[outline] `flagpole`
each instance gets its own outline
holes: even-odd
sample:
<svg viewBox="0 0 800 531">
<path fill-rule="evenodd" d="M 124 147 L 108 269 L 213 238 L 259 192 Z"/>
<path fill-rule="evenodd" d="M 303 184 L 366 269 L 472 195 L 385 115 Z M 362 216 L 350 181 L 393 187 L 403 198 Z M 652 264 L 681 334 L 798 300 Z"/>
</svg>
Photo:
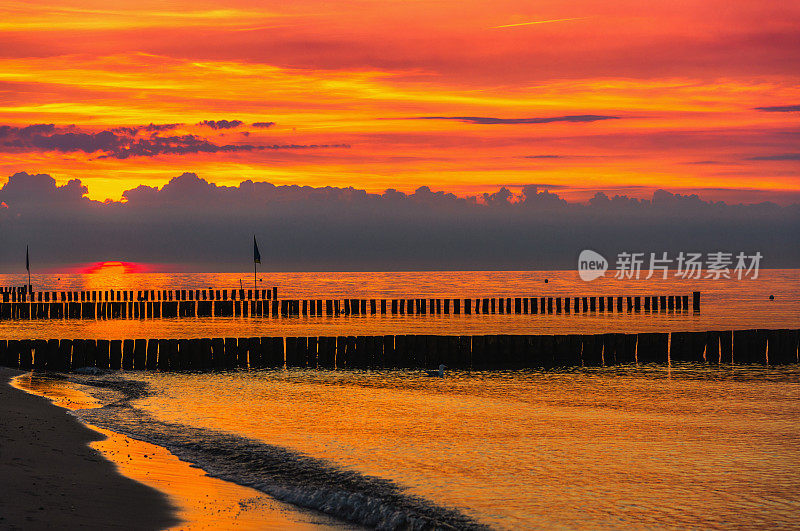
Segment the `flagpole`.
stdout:
<svg viewBox="0 0 800 531">
<path fill-rule="evenodd" d="M 253 251 L 254 273 L 254 289 L 258 290 L 257 281 L 257 264 L 261 264 L 261 258 L 260 253 L 258 249 L 256 238 L 254 233 L 253 238 Z"/>
<path fill-rule="evenodd" d="M 26 267 L 28 274 L 29 279 L 28 288 L 28 292 L 30 293 L 32 292 L 30 267 L 29 260 L 29 249 L 27 245 L 26 246 Z"/>
</svg>

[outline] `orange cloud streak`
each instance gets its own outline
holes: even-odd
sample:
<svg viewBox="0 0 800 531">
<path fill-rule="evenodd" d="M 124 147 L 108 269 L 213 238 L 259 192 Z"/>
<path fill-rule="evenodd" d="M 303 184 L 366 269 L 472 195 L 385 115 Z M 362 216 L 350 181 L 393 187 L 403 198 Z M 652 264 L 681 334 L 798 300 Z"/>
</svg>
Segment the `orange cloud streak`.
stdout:
<svg viewBox="0 0 800 531">
<path fill-rule="evenodd" d="M 281 184 L 352 185 L 374 191 L 391 187 L 407 191 L 423 185 L 466 193 L 496 189 L 498 184 L 549 183 L 579 197 L 593 187 L 647 196 L 654 188 L 728 190 L 745 200 L 756 190 L 781 201 L 783 191 L 800 192 L 800 170 L 796 157 L 797 113 L 759 111 L 756 107 L 800 104 L 800 82 L 791 65 L 796 51 L 784 44 L 800 20 L 800 7 L 711 2 L 696 6 L 577 2 L 565 13 L 561 2 L 543 2 L 534 13 L 526 3 L 509 1 L 423 6 L 402 2 L 328 4 L 317 0 L 291 6 L 242 0 L 208 3 L 123 2 L 109 10 L 101 1 L 12 3 L 2 7 L 0 70 L 0 123 L 18 127 L 39 123 L 70 125 L 92 133 L 151 123 L 180 123 L 170 135 L 192 135 L 220 146 L 347 145 L 348 149 L 261 149 L 107 158 L 102 151 L 27 149 L 0 145 L 0 176 L 22 171 L 51 173 L 61 182 L 78 177 L 89 185 L 90 198 L 119 198 L 123 191 L 141 184 L 159 185 L 188 169 L 220 183 L 236 183 L 247 178 Z M 242 128 L 214 130 L 193 125 L 206 120 L 241 120 Z M 491 29 L 537 24 L 534 32 L 496 32 Z M 614 120 L 568 121 L 563 116 L 608 115 Z M 252 128 L 255 122 L 276 122 L 272 128 Z M 591 19 L 587 24 L 544 24 Z M 535 123 L 502 123 L 531 118 Z"/>
</svg>

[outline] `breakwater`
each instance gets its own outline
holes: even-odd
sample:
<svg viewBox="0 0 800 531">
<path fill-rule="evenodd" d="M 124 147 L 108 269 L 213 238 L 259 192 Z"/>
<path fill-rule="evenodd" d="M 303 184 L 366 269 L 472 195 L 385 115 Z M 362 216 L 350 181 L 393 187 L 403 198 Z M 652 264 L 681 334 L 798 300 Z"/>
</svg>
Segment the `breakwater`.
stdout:
<svg viewBox="0 0 800 531">
<path fill-rule="evenodd" d="M 137 319 L 199 317 L 271 317 L 362 315 L 523 314 L 562 314 L 596 312 L 621 313 L 700 312 L 700 292 L 694 292 L 690 295 L 536 296 L 457 298 L 328 299 L 277 299 L 277 287 L 270 290 L 229 290 L 225 289 L 183 290 L 167 290 L 51 292 L 31 292 L 16 290 L 3 290 L 0 305 L 0 319 Z"/>
<path fill-rule="evenodd" d="M 107 369 L 175 371 L 192 371 L 294 367 L 328 369 L 407 368 L 433 368 L 442 363 L 453 369 L 480 370 L 503 369 L 593 367 L 636 364 L 705 363 L 710 365 L 731 364 L 760 364 L 781 365 L 798 363 L 798 329 L 759 330 L 750 330 L 624 334 L 620 333 L 571 335 L 485 335 L 463 336 L 417 335 L 286 337 L 97 340 L 65 339 L 0 340 L 0 365 L 29 370 L 69 371 L 87 367 Z"/>
</svg>

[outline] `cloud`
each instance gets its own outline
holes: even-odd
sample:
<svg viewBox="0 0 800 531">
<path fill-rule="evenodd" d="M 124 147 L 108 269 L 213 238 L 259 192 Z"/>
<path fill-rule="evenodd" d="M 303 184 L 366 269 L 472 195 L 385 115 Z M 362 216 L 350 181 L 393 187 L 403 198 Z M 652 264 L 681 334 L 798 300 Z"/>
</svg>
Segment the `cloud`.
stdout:
<svg viewBox="0 0 800 531">
<path fill-rule="evenodd" d="M 618 116 L 594 115 L 566 115 L 562 116 L 533 118 L 506 118 L 484 117 L 454 116 L 425 116 L 409 118 L 409 119 L 428 120 L 453 120 L 468 123 L 487 125 L 504 124 L 540 124 L 558 122 L 590 122 L 617 119 L 622 118 Z"/>
<path fill-rule="evenodd" d="M 275 125 L 275 122 L 255 122 L 251 124 L 252 127 L 259 128 L 267 128 L 271 127 Z"/>
<path fill-rule="evenodd" d="M 790 105 L 786 106 L 778 106 L 756 107 L 753 109 L 766 112 L 800 112 L 800 105 Z"/>
<path fill-rule="evenodd" d="M 497 184 L 494 186 L 517 188 L 523 189 L 523 193 L 526 188 L 531 189 L 533 188 L 549 190 L 568 189 L 572 187 L 569 185 L 556 184 L 544 183 L 505 183 L 503 184 Z"/>
<path fill-rule="evenodd" d="M 108 260 L 183 264 L 191 270 L 241 271 L 251 264 L 252 234 L 258 235 L 264 270 L 423 270 L 427 269 L 510 270 L 573 268 L 579 250 L 591 248 L 608 257 L 624 252 L 761 252 L 765 257 L 762 267 L 797 267 L 800 263 L 796 235 L 800 230 L 800 205 L 780 206 L 770 203 L 738 205 L 707 201 L 694 194 L 682 195 L 659 190 L 648 200 L 599 192 L 587 203 L 569 202 L 538 185 L 526 185 L 517 193 L 504 186 L 495 192 L 467 198 L 422 186 L 410 194 L 391 189 L 379 194 L 351 187 L 276 186 L 270 183 L 245 180 L 234 186 L 216 185 L 191 172 L 182 174 L 161 187 L 141 186 L 125 192 L 123 201 L 89 201 L 86 186 L 76 179 L 59 186 L 50 175 L 21 173 L 14 174 L 0 190 L 0 223 L 4 250 L 35 248 L 42 264 L 57 270 L 66 264 Z M 0 270 L 19 270 L 19 253 L 0 253 Z"/>
<path fill-rule="evenodd" d="M 534 159 L 554 159 L 565 158 L 564 156 L 558 155 L 527 155 L 529 156 L 524 156 L 521 158 Z"/>
<path fill-rule="evenodd" d="M 97 154 L 98 159 L 126 159 L 132 157 L 151 157 L 161 155 L 180 155 L 200 153 L 227 153 L 284 150 L 297 150 L 331 148 L 350 148 L 347 144 L 218 144 L 198 135 L 191 134 L 163 136 L 159 133 L 175 128 L 178 124 L 171 124 L 125 127 L 96 132 L 82 130 L 74 126 L 59 127 L 52 124 L 35 124 L 26 127 L 0 126 L 0 152 L 50 151 L 69 152 L 81 152 L 89 154 Z M 149 135 L 139 135 L 141 131 L 149 132 Z"/>
<path fill-rule="evenodd" d="M 762 156 L 751 157 L 745 160 L 758 161 L 781 161 L 800 160 L 800 153 L 785 153 L 783 154 L 778 154 Z"/>
<path fill-rule="evenodd" d="M 98 151 L 108 151 L 116 149 L 120 146 L 122 137 L 118 134 L 111 131 L 103 131 L 95 133 L 82 132 L 73 126 L 57 127 L 53 124 L 36 124 L 25 127 L 0 126 L 0 151 L 17 151 L 27 149 L 47 151 L 73 152 L 80 151 L 91 153 Z"/>
<path fill-rule="evenodd" d="M 135 135 L 142 131 L 147 132 L 159 132 L 171 130 L 184 125 L 183 123 L 161 124 L 155 124 L 151 123 L 151 124 L 139 126 L 123 126 L 111 129 L 109 130 L 116 133 L 123 133 L 131 135 Z"/>
<path fill-rule="evenodd" d="M 146 139 L 138 139 L 125 146 L 121 146 L 107 154 L 98 156 L 98 158 L 108 158 L 125 159 L 138 156 L 149 157 L 161 155 L 181 155 L 201 153 L 229 153 L 280 150 L 296 150 L 334 148 L 349 148 L 349 144 L 278 144 L 264 145 L 242 144 L 216 144 L 195 135 L 183 135 L 168 137 L 153 137 Z"/>
<path fill-rule="evenodd" d="M 220 120 L 216 121 L 212 120 L 204 120 L 196 125 L 202 126 L 206 126 L 216 130 L 221 129 L 229 129 L 236 128 L 244 124 L 239 120 Z"/>
</svg>

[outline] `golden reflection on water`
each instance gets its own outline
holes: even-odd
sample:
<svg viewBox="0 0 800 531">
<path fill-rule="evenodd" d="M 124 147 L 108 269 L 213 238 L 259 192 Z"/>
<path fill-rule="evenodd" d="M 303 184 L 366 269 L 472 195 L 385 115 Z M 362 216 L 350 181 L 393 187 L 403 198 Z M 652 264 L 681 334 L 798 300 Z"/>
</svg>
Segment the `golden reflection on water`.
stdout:
<svg viewBox="0 0 800 531">
<path fill-rule="evenodd" d="M 107 437 L 102 440 L 89 444 L 116 465 L 120 473 L 166 494 L 178 509 L 178 517 L 183 521 L 170 529 L 179 530 L 241 529 L 239 530 L 346 528 L 340 524 L 325 517 L 300 510 L 277 501 L 259 491 L 207 476 L 203 471 L 180 460 L 164 448 L 95 426 L 89 426 Z M 100 403 L 82 390 L 86 388 L 64 380 L 30 373 L 13 378 L 12 384 L 19 389 L 48 398 L 57 406 L 72 410 L 98 407 Z"/>
<path fill-rule="evenodd" d="M 552 315 L 407 315 L 268 318 L 244 318 L 0 321 L 2 338 L 103 338 L 107 339 L 284 336 L 309 336 L 419 334 L 473 335 L 482 334 L 545 334 L 714 330 L 758 328 L 800 328 L 800 270 L 763 270 L 758 280 L 684 280 L 680 279 L 620 280 L 606 278 L 587 283 L 580 280 L 574 271 L 524 272 L 413 272 L 389 273 L 264 273 L 264 287 L 275 285 L 281 298 L 380 298 L 421 297 L 430 298 L 520 296 L 543 297 L 560 296 L 687 294 L 700 289 L 702 311 L 698 316 L 689 312 L 630 313 L 604 312 Z M 108 272 L 80 275 L 42 276 L 34 280 L 34 288 L 51 290 L 84 289 L 175 289 L 238 288 L 241 279 L 252 278 L 242 274 L 186 273 L 163 274 L 119 273 L 119 267 L 111 267 Z M 21 275 L 0 275 L 0 286 L 24 283 Z"/>
<path fill-rule="evenodd" d="M 102 404 L 87 392 L 82 391 L 79 385 L 69 383 L 64 380 L 31 372 L 17 376 L 10 381 L 12 386 L 30 393 L 48 398 L 54 405 L 70 410 L 86 409 L 98 407 Z"/>
<path fill-rule="evenodd" d="M 800 502 L 800 423 L 800 374 L 796 369 L 764 370 L 754 375 L 747 369 L 646 369 L 610 369 L 564 373 L 451 373 L 445 380 L 408 372 L 263 371 L 189 375 L 130 373 L 150 383 L 156 394 L 135 403 L 160 420 L 232 432 L 296 450 L 366 474 L 393 479 L 417 494 L 442 504 L 457 507 L 481 521 L 500 528 L 721 527 L 796 526 Z"/>
</svg>

